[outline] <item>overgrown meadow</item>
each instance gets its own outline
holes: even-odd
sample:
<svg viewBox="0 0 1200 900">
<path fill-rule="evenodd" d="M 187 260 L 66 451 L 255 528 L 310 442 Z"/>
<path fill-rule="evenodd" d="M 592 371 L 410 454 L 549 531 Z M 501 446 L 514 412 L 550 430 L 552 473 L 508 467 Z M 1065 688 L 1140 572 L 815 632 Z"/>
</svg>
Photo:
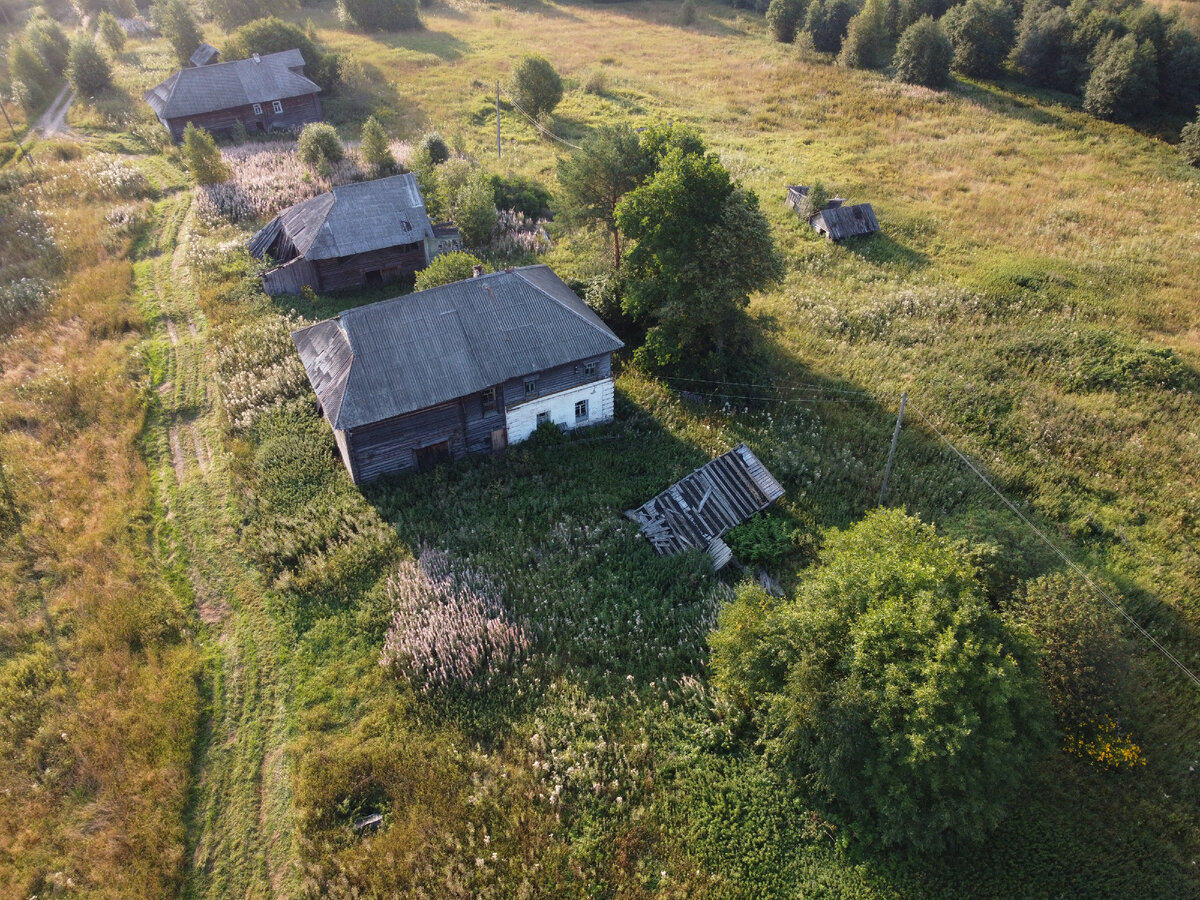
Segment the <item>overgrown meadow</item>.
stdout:
<svg viewBox="0 0 1200 900">
<path fill-rule="evenodd" d="M 1161 142 L 1091 119 L 1050 97 L 968 82 L 940 94 L 841 69 L 770 42 L 759 15 L 704 4 L 693 27 L 679 27 L 675 2 L 433 6 L 422 33 L 370 36 L 344 31 L 328 3 L 287 14 L 351 61 L 347 89 L 323 105 L 350 141 L 367 112 L 378 114 L 402 159 L 430 127 L 488 172 L 554 184 L 554 158 L 568 149 L 504 108 L 502 158 L 495 158 L 494 88 L 521 52 L 543 52 L 566 78 L 568 90 L 549 127 L 572 144 L 601 122 L 690 124 L 760 199 L 789 267 L 782 286 L 752 300 L 763 373 L 711 395 L 622 366 L 614 424 L 356 488 L 348 480 L 288 338 L 291 329 L 387 293 L 265 298 L 241 243 L 277 210 L 333 183 L 296 162 L 287 141 L 226 149 L 236 179 L 224 187 L 190 190 L 136 97 L 171 71 L 163 41 L 132 38 L 116 65 L 117 93 L 71 112 L 81 142 L 39 146 L 37 179 L 5 167 L 0 448 L 21 522 L 2 512 L 4 609 L 1 883 L 5 895 L 562 897 L 1191 896 L 1198 894 L 1197 689 L 1132 633 L 1122 647 L 1130 672 L 1113 704 L 1121 739 L 1136 743 L 1146 764 L 1127 771 L 1068 737 L 1032 771 L 1007 821 L 986 845 L 927 860 L 875 853 L 814 797 L 764 764 L 748 724 L 709 684 L 707 636 L 742 574 L 713 575 L 701 554 L 660 560 L 623 515 L 714 455 L 746 440 L 788 491 L 766 520 L 731 541 L 790 590 L 830 527 L 848 526 L 876 504 L 900 392 L 910 395 L 888 499 L 976 546 L 991 601 L 1017 621 L 1023 584 L 1063 564 L 960 460 L 936 427 L 1184 661 L 1197 666 L 1199 334 L 1198 178 Z M 878 212 L 884 234 L 835 248 L 783 209 L 784 185 L 818 180 Z M 502 261 L 543 261 L 580 283 L 605 271 L 607 236 L 558 224 L 546 243 L 505 248 Z M 188 314 L 197 351 L 194 370 L 179 365 Z M 171 458 L 186 428 L 197 434 L 196 453 Z M 353 157 L 329 178 L 360 178 Z"/>
</svg>

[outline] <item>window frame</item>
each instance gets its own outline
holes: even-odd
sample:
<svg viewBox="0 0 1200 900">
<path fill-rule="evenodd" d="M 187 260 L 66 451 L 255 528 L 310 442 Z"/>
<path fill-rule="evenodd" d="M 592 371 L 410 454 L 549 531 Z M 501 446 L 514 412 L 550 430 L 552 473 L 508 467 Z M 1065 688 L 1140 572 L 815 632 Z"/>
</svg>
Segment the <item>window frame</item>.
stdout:
<svg viewBox="0 0 1200 900">
<path fill-rule="evenodd" d="M 539 396 L 538 380 L 537 376 L 524 378 L 524 396 L 526 400 L 534 399 Z"/>
<path fill-rule="evenodd" d="M 262 115 L 262 105 L 259 103 L 254 103 L 252 105 L 253 115 Z"/>
<path fill-rule="evenodd" d="M 540 411 L 536 414 L 535 427 L 539 427 L 544 424 L 550 424 L 552 420 L 551 420 L 549 411 Z"/>
<path fill-rule="evenodd" d="M 597 377 L 597 362 L 593 360 L 591 361 L 583 362 L 583 376 L 586 378 L 593 378 Z"/>
<path fill-rule="evenodd" d="M 586 422 L 590 417 L 590 405 L 588 399 L 583 399 L 575 402 L 575 423 Z"/>
<path fill-rule="evenodd" d="M 497 401 L 496 388 L 492 387 L 480 393 L 482 412 L 485 414 L 497 411 Z"/>
<path fill-rule="evenodd" d="M 274 113 L 279 114 L 283 113 L 283 106 L 281 100 L 277 100 L 272 102 L 272 108 Z"/>
</svg>

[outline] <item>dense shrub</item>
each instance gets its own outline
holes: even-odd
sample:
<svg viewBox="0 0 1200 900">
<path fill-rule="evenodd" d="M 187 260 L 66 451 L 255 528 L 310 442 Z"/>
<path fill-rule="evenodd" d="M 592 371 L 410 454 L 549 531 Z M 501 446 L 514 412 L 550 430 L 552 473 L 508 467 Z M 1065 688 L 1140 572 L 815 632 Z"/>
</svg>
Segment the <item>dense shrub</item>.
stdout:
<svg viewBox="0 0 1200 900">
<path fill-rule="evenodd" d="M 771 0 L 766 12 L 766 21 L 774 39 L 779 42 L 788 43 L 793 43 L 798 28 L 803 24 L 809 0 Z"/>
<path fill-rule="evenodd" d="M 955 71 L 971 77 L 988 77 L 998 74 L 1015 41 L 1015 21 L 1013 11 L 1006 0 L 969 0 L 962 4 L 951 8 L 942 19 L 941 23 L 954 49 L 952 66 Z"/>
<path fill-rule="evenodd" d="M 497 212 L 494 202 L 494 195 L 490 180 L 484 173 L 473 173 L 454 192 L 450 201 L 450 213 L 460 232 L 464 246 L 474 248 L 487 247 L 497 223 Z"/>
<path fill-rule="evenodd" d="M 307 124 L 301 132 L 297 146 L 297 154 L 301 161 L 311 166 L 319 166 L 323 163 L 328 164 L 341 160 L 344 155 L 344 149 L 334 127 L 327 123 L 320 122 Z"/>
<path fill-rule="evenodd" d="M 514 103 L 529 115 L 534 117 L 551 113 L 561 100 L 563 93 L 562 80 L 549 61 L 538 55 L 526 55 L 520 59 L 514 68 L 510 78 L 509 91 Z"/>
<path fill-rule="evenodd" d="M 38 55 L 22 40 L 14 39 L 9 45 L 9 74 L 14 93 L 24 109 L 31 110 L 41 105 L 49 96 L 51 90 L 55 83 L 55 77 Z"/>
<path fill-rule="evenodd" d="M 187 0 L 155 0 L 150 7 L 151 20 L 162 35 L 171 45 L 177 62 L 184 65 L 189 64 L 190 57 L 202 40 L 202 34 Z"/>
<path fill-rule="evenodd" d="M 896 79 L 933 88 L 945 87 L 950 82 L 950 69 L 954 51 L 949 39 L 940 25 L 931 18 L 926 17 L 921 19 L 904 31 L 898 42 L 893 62 Z"/>
<path fill-rule="evenodd" d="M 371 115 L 363 124 L 361 135 L 360 153 L 364 164 L 372 167 L 377 172 L 382 173 L 394 170 L 396 166 L 396 161 L 392 153 L 385 133 L 382 126 L 375 117 Z"/>
<path fill-rule="evenodd" d="M 1073 92 L 1078 90 L 1086 67 L 1086 50 L 1076 42 L 1073 24 L 1066 11 L 1047 0 L 1028 0 L 1024 8 L 1012 57 L 1016 68 L 1029 83 Z"/>
<path fill-rule="evenodd" d="M 695 24 L 697 17 L 696 7 L 694 0 L 684 0 L 680 8 L 678 21 L 681 26 L 686 27 Z"/>
<path fill-rule="evenodd" d="M 777 601 L 758 588 L 744 588 L 722 614 L 712 638 L 714 677 L 725 695 L 752 712 L 771 760 L 786 765 L 795 777 L 818 788 L 838 812 L 853 819 L 862 835 L 884 846 L 896 845 L 936 853 L 953 844 L 977 842 L 998 823 L 1031 761 L 1045 749 L 1048 733 L 1034 656 L 1025 637 L 1006 628 L 988 606 L 970 552 L 899 510 L 876 511 L 848 530 L 829 533 L 817 567 L 804 578 L 794 600 Z"/>
<path fill-rule="evenodd" d="M 254 54 L 264 55 L 295 49 L 299 49 L 306 63 L 305 74 L 325 90 L 333 90 L 339 82 L 339 57 L 335 54 L 326 52 L 299 26 L 272 16 L 251 21 L 239 28 L 233 35 L 224 49 L 223 58 L 227 60 L 247 58 Z"/>
<path fill-rule="evenodd" d="M 69 39 L 56 21 L 42 17 L 36 17 L 26 26 L 25 37 L 29 46 L 41 59 L 44 65 L 54 74 L 61 76 L 66 74 L 70 44 Z"/>
<path fill-rule="evenodd" d="M 486 270 L 490 270 L 480 259 L 468 253 L 457 251 L 439 255 L 425 268 L 416 273 L 415 289 L 419 291 L 471 278 L 474 276 L 474 267 L 483 264 Z"/>
<path fill-rule="evenodd" d="M 298 0 L 205 0 L 205 7 L 208 13 L 224 30 L 228 31 L 256 20 L 264 19 L 281 12 L 298 8 Z"/>
<path fill-rule="evenodd" d="M 510 210 L 518 212 L 531 219 L 539 219 L 551 206 L 552 196 L 549 190 L 541 184 L 529 178 L 517 175 L 505 177 L 498 175 L 492 175 L 491 180 L 495 207 L 499 210 Z"/>
<path fill-rule="evenodd" d="M 419 29 L 424 27 L 419 15 L 417 0 L 339 0 L 339 9 L 343 17 L 364 31 L 390 31 Z"/>
<path fill-rule="evenodd" d="M 1087 82 L 1084 97 L 1084 109 L 1093 116 L 1116 121 L 1127 121 L 1144 116 L 1150 111 L 1158 95 L 1156 59 L 1153 45 L 1148 42 L 1140 43 L 1130 34 L 1099 50 L 1100 59 Z"/>
<path fill-rule="evenodd" d="M 448 161 L 450 157 L 450 148 L 439 132 L 434 131 L 425 133 L 418 147 L 417 154 L 427 156 L 429 161 L 436 166 Z"/>
<path fill-rule="evenodd" d="M 803 30 L 811 37 L 813 47 L 820 52 L 837 54 L 840 50 L 850 21 L 861 9 L 861 0 L 814 0 L 808 7 Z"/>
<path fill-rule="evenodd" d="M 888 8 L 885 0 L 868 0 L 866 6 L 850 22 L 838 61 L 842 66 L 864 69 L 884 69 L 890 62 L 896 46 L 888 23 Z"/>
<path fill-rule="evenodd" d="M 1181 155 L 1190 165 L 1200 167 L 1200 109 L 1197 109 L 1197 119 L 1183 127 L 1181 134 L 1181 139 L 1179 147 Z"/>
<path fill-rule="evenodd" d="M 1163 44 L 1158 47 L 1159 77 L 1159 102 L 1164 108 L 1181 113 L 1190 113 L 1200 101 L 1200 38 L 1181 22 L 1175 22 L 1168 29 Z"/>
<path fill-rule="evenodd" d="M 230 170 L 224 163 L 214 140 L 209 132 L 189 122 L 185 129 L 181 151 L 183 159 L 196 184 L 201 185 L 210 185 L 226 181 L 230 176 Z"/>
<path fill-rule="evenodd" d="M 94 41 L 89 37 L 81 37 L 72 42 L 70 52 L 68 66 L 68 77 L 73 88 L 81 96 L 92 97 L 104 90 L 111 84 L 111 68 L 108 62 L 96 47 Z"/>
<path fill-rule="evenodd" d="M 123 49 L 126 39 L 126 33 L 114 17 L 106 10 L 99 15 L 99 32 L 105 43 L 113 53 L 118 53 Z"/>
</svg>

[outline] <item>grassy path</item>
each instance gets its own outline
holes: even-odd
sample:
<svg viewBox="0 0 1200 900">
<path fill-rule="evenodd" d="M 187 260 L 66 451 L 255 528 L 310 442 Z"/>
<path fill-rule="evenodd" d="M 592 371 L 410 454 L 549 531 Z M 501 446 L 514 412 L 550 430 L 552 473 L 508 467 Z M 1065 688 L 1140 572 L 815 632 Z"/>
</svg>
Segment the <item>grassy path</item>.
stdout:
<svg viewBox="0 0 1200 900">
<path fill-rule="evenodd" d="M 205 362 L 209 326 L 195 299 L 186 253 L 190 223 L 190 192 L 171 195 L 158 205 L 155 237 L 135 268 L 139 293 L 154 335 L 149 348 L 156 397 L 149 451 L 163 513 L 158 552 L 184 575 L 204 626 L 201 641 L 209 657 L 208 714 L 201 726 L 188 819 L 189 873 L 184 894 L 189 897 L 282 897 L 292 894 L 296 878 L 290 821 L 290 784 L 284 755 L 286 692 L 280 637 L 263 604 L 264 586 L 238 551 L 238 517 L 212 389 Z"/>
</svg>

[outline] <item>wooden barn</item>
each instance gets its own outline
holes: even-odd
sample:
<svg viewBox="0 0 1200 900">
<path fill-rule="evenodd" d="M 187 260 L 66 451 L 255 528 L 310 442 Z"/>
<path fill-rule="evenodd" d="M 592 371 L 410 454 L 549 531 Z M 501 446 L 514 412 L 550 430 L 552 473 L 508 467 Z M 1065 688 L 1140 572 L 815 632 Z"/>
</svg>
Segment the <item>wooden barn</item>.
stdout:
<svg viewBox="0 0 1200 900">
<path fill-rule="evenodd" d="M 545 265 L 501 271 L 349 310 L 336 317 L 296 331 L 292 336 L 350 477 L 359 484 L 389 472 L 423 469 L 441 460 L 497 450 L 526 439 L 545 421 L 569 429 L 610 421 L 613 414 L 612 352 L 624 346 L 599 317 Z"/>
<path fill-rule="evenodd" d="M 180 142 L 188 122 L 214 133 L 232 132 L 239 123 L 249 132 L 268 132 L 274 129 L 285 129 L 321 120 L 321 109 L 317 94 L 322 89 L 303 74 L 305 62 L 300 51 L 296 49 L 240 60 L 202 65 L 181 70 L 142 95 L 175 141 Z"/>
<path fill-rule="evenodd" d="M 659 555 L 675 555 L 691 549 L 705 550 L 709 555 L 716 571 L 732 560 L 732 552 L 721 538 L 728 530 L 747 520 L 784 494 L 783 488 L 745 444 L 740 444 L 693 472 L 637 509 L 626 511 L 626 515 L 638 524 Z"/>
<path fill-rule="evenodd" d="M 817 231 L 832 241 L 838 241 L 846 238 L 871 234 L 880 231 L 880 225 L 870 204 L 845 205 L 844 198 L 832 198 L 826 202 L 825 208 L 809 218 L 810 225 Z M 787 187 L 786 205 L 793 210 L 800 214 L 804 200 L 808 195 L 809 187 L 802 185 Z"/>
<path fill-rule="evenodd" d="M 253 236 L 248 246 L 253 257 L 273 260 L 277 265 L 262 276 L 267 294 L 298 293 L 305 285 L 316 290 L 334 290 L 393 281 L 425 267 L 437 254 L 461 248 L 460 236 L 453 226 L 431 224 L 414 175 L 408 173 L 381 179 L 338 186 L 331 191 L 289 207 Z"/>
</svg>

